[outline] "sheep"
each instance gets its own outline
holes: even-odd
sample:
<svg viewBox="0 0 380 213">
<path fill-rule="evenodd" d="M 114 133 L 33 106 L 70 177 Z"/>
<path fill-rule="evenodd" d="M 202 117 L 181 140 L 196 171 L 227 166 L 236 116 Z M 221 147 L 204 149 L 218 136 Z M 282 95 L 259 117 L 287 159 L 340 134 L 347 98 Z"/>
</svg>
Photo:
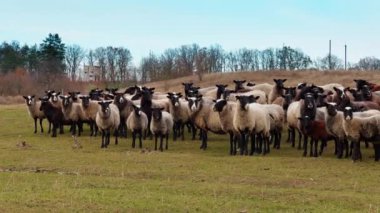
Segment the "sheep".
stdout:
<svg viewBox="0 0 380 213">
<path fill-rule="evenodd" d="M 72 135 L 76 135 L 76 125 L 78 125 L 78 136 L 80 136 L 82 129 L 82 122 L 85 121 L 89 120 L 86 115 L 80 103 L 75 103 L 71 96 L 61 96 L 63 95 L 59 96 L 62 100 L 62 111 L 66 120 L 70 121 L 72 123 L 71 126 Z"/>
<path fill-rule="evenodd" d="M 34 133 L 37 133 L 37 119 L 39 119 L 41 133 L 43 133 L 43 128 L 42 123 L 44 118 L 46 118 L 45 114 L 40 110 L 41 102 L 42 101 L 38 101 L 35 99 L 35 95 L 30 95 L 32 96 L 23 96 L 23 97 L 25 100 L 30 117 L 34 119 Z M 49 134 L 50 132 L 50 128 L 51 124 L 49 122 Z"/>
<path fill-rule="evenodd" d="M 169 106 L 169 111 L 172 116 L 174 121 L 173 134 L 173 141 L 176 141 L 177 137 L 177 136 L 181 136 L 183 141 L 184 139 L 184 127 L 185 123 L 189 123 L 190 121 L 190 112 L 187 106 L 188 102 L 185 100 L 179 99 L 183 96 L 182 95 L 181 93 L 168 93 L 167 97 L 169 100 L 170 105 Z"/>
<path fill-rule="evenodd" d="M 380 85 L 374 84 L 362 79 L 354 79 L 354 80 L 356 84 L 357 89 L 360 91 L 361 91 L 363 86 L 366 85 L 368 85 L 370 88 L 372 92 L 379 91 L 380 89 Z"/>
<path fill-rule="evenodd" d="M 251 135 L 251 140 L 252 146 L 250 154 L 251 156 L 255 150 L 255 143 L 254 138 L 255 138 L 254 134 L 258 134 L 259 137 L 264 140 L 264 151 L 262 152 L 264 155 L 270 151 L 269 145 L 270 125 L 270 115 L 266 109 L 263 105 L 255 103 L 250 103 L 250 96 L 237 96 L 238 101 L 237 104 L 237 109 L 234 116 L 233 123 L 234 127 L 240 132 L 242 140 L 240 152 L 241 156 L 245 152 L 247 155 L 247 148 L 246 135 L 249 134 Z M 263 151 L 262 150 L 262 141 L 260 144 L 259 152 Z"/>
<path fill-rule="evenodd" d="M 64 120 L 64 116 L 62 110 L 53 105 L 50 101 L 49 103 L 49 98 L 45 97 L 47 98 L 40 98 L 38 99 L 42 102 L 41 103 L 39 110 L 44 112 L 49 122 L 53 125 L 52 134 L 51 136 L 53 137 L 57 137 L 57 128 L 61 127 Z"/>
<path fill-rule="evenodd" d="M 237 147 L 237 142 L 240 138 L 240 134 L 234 126 L 232 122 L 237 106 L 236 102 L 229 101 L 222 99 L 217 99 L 219 100 L 214 100 L 215 104 L 213 108 L 213 110 L 219 113 L 219 116 L 221 124 L 222 130 L 230 135 L 230 155 L 236 155 Z"/>
<path fill-rule="evenodd" d="M 126 121 L 126 125 L 128 128 L 132 133 L 132 148 L 135 148 L 136 135 L 138 134 L 139 140 L 139 147 L 141 150 L 142 146 L 142 134 L 148 127 L 148 119 L 145 113 L 141 111 L 141 110 L 140 106 L 132 105 L 132 106 L 134 110 L 128 117 Z"/>
<path fill-rule="evenodd" d="M 366 116 L 360 115 L 363 113 L 358 112 L 354 113 L 352 107 L 346 107 L 344 110 L 343 128 L 348 139 L 354 143 L 354 149 L 352 157 L 352 160 L 355 161 L 362 158 L 360 150 L 360 140 L 363 139 L 379 142 L 380 130 L 380 114 L 370 116 Z M 375 160 L 378 161 L 379 159 L 378 147 L 376 144 L 375 149 Z"/>
<path fill-rule="evenodd" d="M 150 125 L 150 129 L 152 133 L 155 137 L 155 150 L 157 150 L 157 138 L 160 137 L 160 145 L 159 149 L 162 153 L 163 149 L 163 140 L 164 136 L 166 139 L 166 143 L 165 148 L 167 151 L 168 147 L 168 139 L 170 132 L 170 131 L 173 127 L 173 118 L 170 113 L 162 110 L 165 108 L 152 108 L 152 119 Z"/>
<path fill-rule="evenodd" d="M 335 137 L 337 141 L 337 146 L 340 147 L 336 150 L 338 151 L 337 156 L 338 158 L 342 158 L 344 149 L 346 150 L 346 154 L 345 157 L 348 157 L 348 143 L 346 139 L 345 134 L 343 127 L 343 112 L 337 110 L 336 107 L 336 103 L 325 103 L 326 108 L 325 119 L 325 125 L 327 133 Z"/>
<path fill-rule="evenodd" d="M 223 94 L 225 90 L 228 85 L 216 84 L 216 88 L 215 88 L 212 90 L 207 91 L 204 95 L 206 97 L 208 97 L 213 99 L 217 98 L 215 99 L 220 99 Z"/>
<path fill-rule="evenodd" d="M 283 127 L 284 120 L 285 114 L 283 109 L 281 106 L 274 104 L 270 104 L 266 105 L 263 105 L 263 107 L 265 107 L 268 112 L 270 116 L 270 126 L 271 138 L 274 139 L 273 148 L 280 149 L 281 135 Z"/>
<path fill-rule="evenodd" d="M 191 119 L 194 125 L 200 129 L 201 133 L 201 144 L 200 149 L 207 150 L 207 136 L 208 131 L 218 134 L 226 134 L 223 130 L 221 125 L 220 120 L 218 113 L 212 110 L 214 104 L 212 100 L 207 98 L 203 98 L 203 95 L 197 95 L 199 96 L 186 98 L 188 102 L 188 106 L 191 113 Z"/>
<path fill-rule="evenodd" d="M 249 82 L 245 85 L 247 86 L 243 86 L 245 89 L 250 90 L 258 90 L 263 91 L 266 95 L 266 97 L 269 97 L 269 95 L 272 90 L 274 86 L 268 83 L 254 84 L 256 83 Z"/>
<path fill-rule="evenodd" d="M 317 149 L 318 145 L 318 141 L 320 140 L 322 141 L 320 155 L 322 152 L 323 146 L 326 141 L 332 139 L 332 136 L 327 133 L 326 129 L 325 122 L 321 120 L 315 120 L 307 115 L 303 115 L 305 116 L 298 118 L 300 121 L 300 126 L 302 131 L 305 135 L 305 137 L 308 136 L 311 138 L 310 143 L 310 157 L 315 156 L 313 157 L 318 157 Z M 303 156 L 307 156 L 307 140 L 305 140 L 304 145 L 304 151 Z M 314 153 L 313 150 L 313 142 L 314 144 Z"/>
<path fill-rule="evenodd" d="M 262 91 L 258 90 L 254 90 L 246 92 L 241 93 L 237 93 L 234 91 L 227 89 L 224 91 L 223 98 L 224 99 L 231 101 L 237 101 L 236 96 L 248 96 L 252 95 L 259 98 L 254 102 L 256 102 L 261 104 L 265 104 L 267 103 L 267 99 L 265 93 Z"/>
<path fill-rule="evenodd" d="M 133 111 L 134 110 L 133 106 L 133 102 L 124 97 L 124 93 L 115 93 L 115 95 L 113 103 L 118 107 L 120 114 L 120 121 L 119 134 L 124 137 L 127 137 L 127 133 L 126 129 L 127 129 L 126 125 L 126 121 L 129 116 Z"/>
<path fill-rule="evenodd" d="M 96 136 L 98 131 L 98 128 L 95 121 L 96 120 L 96 116 L 98 109 L 99 106 L 97 101 L 90 100 L 90 96 L 87 95 L 79 97 L 82 101 L 82 103 L 81 103 L 85 114 L 89 122 L 90 128 L 90 136 Z"/>
<path fill-rule="evenodd" d="M 301 102 L 299 101 L 295 101 L 291 103 L 290 103 L 287 110 L 286 115 L 286 120 L 288 124 L 288 128 L 291 135 L 292 148 L 293 147 L 295 147 L 295 130 L 297 130 L 299 134 L 299 139 L 298 148 L 300 151 L 301 147 L 301 143 L 302 137 L 300 129 L 298 125 L 298 118 L 301 117 Z"/>
<path fill-rule="evenodd" d="M 78 99 L 78 94 L 79 96 L 80 92 L 68 92 L 69 96 L 72 98 L 73 102 L 77 103 L 81 103 L 79 102 L 82 100 Z"/>
<path fill-rule="evenodd" d="M 275 81 L 275 86 L 274 86 L 269 94 L 268 99 L 268 103 L 271 104 L 277 97 L 281 97 L 283 95 L 284 91 L 284 85 L 283 83 L 288 79 L 273 79 L 274 83 Z"/>
<path fill-rule="evenodd" d="M 97 103 L 101 106 L 99 106 L 98 111 L 96 115 L 96 124 L 101 131 L 102 131 L 102 139 L 101 148 L 107 148 L 110 142 L 110 134 L 111 130 L 115 130 L 115 144 L 118 144 L 118 127 L 120 123 L 120 118 L 119 111 L 116 105 L 112 104 L 111 105 L 112 101 L 101 101 Z"/>
</svg>

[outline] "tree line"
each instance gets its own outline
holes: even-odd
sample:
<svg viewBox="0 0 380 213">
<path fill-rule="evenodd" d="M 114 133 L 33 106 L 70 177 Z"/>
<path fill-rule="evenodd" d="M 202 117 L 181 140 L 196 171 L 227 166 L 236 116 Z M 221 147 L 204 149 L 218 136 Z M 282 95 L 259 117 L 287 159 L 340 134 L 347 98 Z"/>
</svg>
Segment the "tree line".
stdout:
<svg viewBox="0 0 380 213">
<path fill-rule="evenodd" d="M 145 82 L 164 79 L 196 74 L 201 78 L 203 74 L 209 73 L 222 72 L 281 70 L 300 70 L 309 69 L 326 70 L 330 69 L 334 70 L 343 69 L 343 61 L 334 55 L 324 57 L 313 60 L 301 50 L 286 46 L 279 48 L 269 48 L 262 50 L 243 48 L 233 51 L 226 51 L 218 44 L 207 47 L 202 47 L 197 44 L 183 45 L 177 48 L 170 48 L 159 54 L 151 52 L 140 60 L 140 64 L 136 65 L 132 63 L 132 53 L 126 47 L 100 47 L 93 49 L 85 50 L 78 45 L 65 45 L 58 34 L 50 34 L 38 45 L 21 45 L 15 41 L 10 43 L 4 42 L 0 45 L 0 74 L 4 75 L 21 68 L 33 78 L 45 84 L 49 87 L 54 80 L 62 76 L 68 77 L 72 80 L 80 80 L 80 71 L 83 65 L 100 66 L 100 80 L 115 82 L 138 81 Z M 348 68 L 363 70 L 380 70 L 380 59 L 373 57 L 365 57 L 355 64 L 349 64 Z"/>
</svg>

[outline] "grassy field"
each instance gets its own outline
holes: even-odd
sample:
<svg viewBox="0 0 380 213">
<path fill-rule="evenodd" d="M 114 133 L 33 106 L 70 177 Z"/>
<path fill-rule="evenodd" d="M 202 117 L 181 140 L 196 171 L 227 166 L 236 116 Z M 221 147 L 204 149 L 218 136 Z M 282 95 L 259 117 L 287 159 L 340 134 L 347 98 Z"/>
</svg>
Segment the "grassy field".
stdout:
<svg viewBox="0 0 380 213">
<path fill-rule="evenodd" d="M 363 149 L 363 162 L 354 163 L 350 160 L 334 158 L 331 143 L 323 156 L 318 158 L 302 157 L 301 151 L 292 148 L 283 142 L 281 150 L 273 150 L 268 156 L 229 156 L 227 137 L 210 135 L 209 149 L 205 151 L 199 150 L 199 143 L 191 141 L 175 142 L 170 141 L 169 151 L 161 153 L 148 150 L 154 145 L 151 141 L 144 142 L 145 151 L 132 150 L 130 138 L 121 140 L 117 146 L 112 143 L 107 150 L 100 149 L 100 137 L 92 138 L 85 136 L 78 138 L 83 149 L 72 149 L 73 140 L 68 134 L 60 135 L 55 139 L 42 133 L 33 134 L 33 122 L 28 116 L 24 105 L 0 106 L 0 212 L 84 211 L 89 212 L 99 211 L 104 212 L 270 212 L 276 211 L 305 212 L 378 212 L 380 208 L 380 164 L 369 157 L 374 151 Z M 22 141 L 26 141 L 27 147 L 16 146 Z"/>
</svg>

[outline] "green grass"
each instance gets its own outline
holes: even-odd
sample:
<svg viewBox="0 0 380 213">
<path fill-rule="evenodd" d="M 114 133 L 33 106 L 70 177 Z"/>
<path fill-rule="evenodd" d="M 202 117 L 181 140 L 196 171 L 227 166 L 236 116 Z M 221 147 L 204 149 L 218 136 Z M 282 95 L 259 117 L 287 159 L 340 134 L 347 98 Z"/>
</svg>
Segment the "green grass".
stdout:
<svg viewBox="0 0 380 213">
<path fill-rule="evenodd" d="M 0 212 L 82 211 L 91 212 L 97 211 L 106 212 L 267 212 L 378 212 L 380 208 L 380 164 L 369 158 L 373 153 L 372 149 L 362 149 L 364 158 L 362 162 L 354 163 L 347 159 L 336 159 L 332 152 L 333 145 L 329 144 L 327 151 L 320 158 L 301 157 L 302 152 L 283 142 L 281 150 L 273 150 L 268 156 L 229 156 L 227 137 L 210 135 L 209 149 L 205 151 L 199 150 L 199 142 L 188 141 L 184 142 L 170 142 L 168 151 L 162 153 L 151 151 L 142 152 L 137 149 L 132 150 L 130 138 L 121 140 L 117 146 L 112 143 L 107 150 L 100 149 L 100 137 L 90 139 L 87 128 L 84 136 L 78 139 L 84 148 L 72 149 L 73 141 L 69 134 L 61 135 L 53 139 L 45 133 L 33 134 L 33 122 L 28 116 L 25 106 L 21 105 L 13 106 L 0 106 Z M 21 141 L 25 141 L 31 147 L 21 148 L 16 145 Z M 146 140 L 143 147 L 152 148 L 154 143 Z"/>
</svg>

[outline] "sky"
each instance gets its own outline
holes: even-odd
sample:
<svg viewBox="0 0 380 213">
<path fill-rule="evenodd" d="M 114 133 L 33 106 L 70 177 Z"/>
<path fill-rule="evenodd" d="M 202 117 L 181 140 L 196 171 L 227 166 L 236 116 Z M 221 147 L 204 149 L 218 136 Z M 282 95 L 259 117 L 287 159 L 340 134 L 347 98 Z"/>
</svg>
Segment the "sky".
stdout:
<svg viewBox="0 0 380 213">
<path fill-rule="evenodd" d="M 344 44 L 348 45 L 348 61 L 354 63 L 365 56 L 374 56 L 380 58 L 380 43 L 379 39 L 380 31 L 380 0 L 222 0 L 111 0 L 67 0 L 63 1 L 57 0 L 0 0 L 0 42 L 18 41 L 22 44 L 40 44 L 49 33 L 58 33 L 65 44 L 77 44 L 88 50 L 103 46 L 122 46 L 127 48 L 131 51 L 135 65 L 139 65 L 140 59 L 148 55 L 150 51 L 159 54 L 168 48 L 175 48 L 185 44 L 197 43 L 201 46 L 208 46 L 219 43 L 226 51 L 233 51 L 243 47 L 261 50 L 270 47 L 276 48 L 285 45 L 301 49 L 313 59 L 325 56 L 328 52 L 328 41 L 332 39 L 332 53 L 344 60 Z"/>
</svg>

